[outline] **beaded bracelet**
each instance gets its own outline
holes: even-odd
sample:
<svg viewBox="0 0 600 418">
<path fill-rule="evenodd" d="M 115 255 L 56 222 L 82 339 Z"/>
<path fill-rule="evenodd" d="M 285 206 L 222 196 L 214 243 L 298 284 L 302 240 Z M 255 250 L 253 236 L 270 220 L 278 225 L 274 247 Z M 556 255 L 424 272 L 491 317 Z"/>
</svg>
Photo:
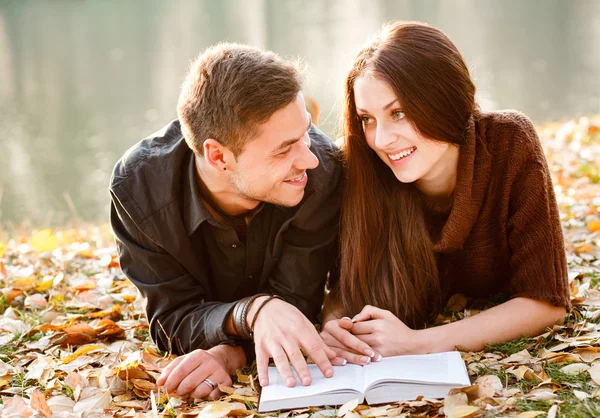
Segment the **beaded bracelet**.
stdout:
<svg viewBox="0 0 600 418">
<path fill-rule="evenodd" d="M 255 337 L 254 336 L 254 327 L 259 313 L 265 305 L 269 302 L 274 299 L 279 299 L 285 302 L 284 298 L 278 295 L 271 295 L 266 299 L 264 300 L 257 310 L 251 323 L 249 331 L 251 338 Z"/>
</svg>

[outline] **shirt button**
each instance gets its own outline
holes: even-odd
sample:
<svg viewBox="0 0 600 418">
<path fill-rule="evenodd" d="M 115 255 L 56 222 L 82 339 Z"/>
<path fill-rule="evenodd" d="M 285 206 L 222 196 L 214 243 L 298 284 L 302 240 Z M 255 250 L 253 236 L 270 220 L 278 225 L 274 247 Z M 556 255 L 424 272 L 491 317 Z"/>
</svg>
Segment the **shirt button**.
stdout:
<svg viewBox="0 0 600 418">
<path fill-rule="evenodd" d="M 232 244 L 232 248 L 237 248 L 237 244 Z"/>
</svg>

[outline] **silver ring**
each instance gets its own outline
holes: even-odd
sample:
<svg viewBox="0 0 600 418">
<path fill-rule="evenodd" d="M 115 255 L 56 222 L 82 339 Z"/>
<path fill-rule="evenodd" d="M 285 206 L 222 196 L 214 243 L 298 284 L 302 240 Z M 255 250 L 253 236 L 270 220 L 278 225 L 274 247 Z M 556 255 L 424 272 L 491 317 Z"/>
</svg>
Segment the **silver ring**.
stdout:
<svg viewBox="0 0 600 418">
<path fill-rule="evenodd" d="M 214 382 L 208 378 L 207 378 L 203 380 L 203 383 L 207 384 L 211 389 L 211 391 L 215 389 L 216 386 Z"/>
</svg>

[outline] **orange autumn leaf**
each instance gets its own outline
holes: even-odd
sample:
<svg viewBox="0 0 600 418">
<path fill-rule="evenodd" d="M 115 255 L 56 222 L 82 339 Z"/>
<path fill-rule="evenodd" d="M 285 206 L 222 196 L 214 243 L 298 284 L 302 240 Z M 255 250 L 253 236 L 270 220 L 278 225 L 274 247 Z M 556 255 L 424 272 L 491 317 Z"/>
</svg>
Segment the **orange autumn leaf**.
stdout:
<svg viewBox="0 0 600 418">
<path fill-rule="evenodd" d="M 37 281 L 35 277 L 27 277 L 23 278 L 15 279 L 11 286 L 16 289 L 25 291 L 30 290 L 34 288 Z"/>
<path fill-rule="evenodd" d="M 85 282 L 80 283 L 73 287 L 74 292 L 81 292 L 89 290 L 92 290 L 96 288 L 96 281 L 95 281 L 91 279 L 87 280 L 83 281 Z"/>
<path fill-rule="evenodd" d="M 92 342 L 97 339 L 97 334 L 95 330 L 86 323 L 77 323 L 79 324 L 72 325 L 68 327 L 63 330 L 68 336 L 62 344 L 64 346 L 68 345 L 75 346 L 87 344 Z"/>
<path fill-rule="evenodd" d="M 94 330 L 99 338 L 106 339 L 116 339 L 125 338 L 125 331 L 113 321 L 109 319 L 103 319 L 95 326 Z"/>
<path fill-rule="evenodd" d="M 52 416 L 52 412 L 47 403 L 45 397 L 39 388 L 35 388 L 32 392 L 30 396 L 31 401 L 30 406 L 35 410 L 43 414 L 44 418 L 49 418 Z"/>
<path fill-rule="evenodd" d="M 595 232 L 600 231 L 600 220 L 592 220 L 594 221 L 590 221 L 587 225 L 588 229 L 592 232 Z"/>
<path fill-rule="evenodd" d="M 8 273 L 3 262 L 1 260 L 0 262 L 0 278 L 5 279 L 9 278 L 8 277 Z"/>
</svg>

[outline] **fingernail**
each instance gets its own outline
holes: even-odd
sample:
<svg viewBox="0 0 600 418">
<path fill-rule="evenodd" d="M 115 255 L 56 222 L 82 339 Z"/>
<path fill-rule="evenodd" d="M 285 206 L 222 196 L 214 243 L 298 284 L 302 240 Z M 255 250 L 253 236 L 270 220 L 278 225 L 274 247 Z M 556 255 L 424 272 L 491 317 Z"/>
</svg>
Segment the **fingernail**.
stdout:
<svg viewBox="0 0 600 418">
<path fill-rule="evenodd" d="M 302 384 L 305 386 L 306 386 L 310 385 L 311 381 L 311 379 L 307 377 L 306 377 L 302 380 Z"/>
<path fill-rule="evenodd" d="M 363 357 L 365 356 L 361 357 L 361 362 L 367 364 L 371 361 L 371 358 L 369 357 Z"/>
<path fill-rule="evenodd" d="M 353 320 L 349 317 L 345 316 L 343 317 L 342 318 L 342 319 L 346 319 L 351 321 Z"/>
<path fill-rule="evenodd" d="M 378 362 L 382 359 L 381 353 L 380 355 L 379 353 L 377 354 L 376 355 L 373 361 Z"/>
<path fill-rule="evenodd" d="M 342 359 L 342 364 L 340 365 L 345 366 L 347 364 L 347 360 L 346 359 Z"/>
<path fill-rule="evenodd" d="M 291 377 L 286 380 L 286 382 L 288 387 L 292 387 L 295 386 L 295 379 Z"/>
<path fill-rule="evenodd" d="M 327 369 L 325 372 L 325 376 L 328 377 L 334 376 L 333 375 L 333 369 Z"/>
<path fill-rule="evenodd" d="M 354 323 L 356 321 L 359 316 L 360 315 L 356 315 L 350 320 Z"/>
<path fill-rule="evenodd" d="M 374 358 L 375 353 L 370 349 L 366 349 L 364 350 L 364 354 L 365 354 L 372 358 L 373 356 Z"/>
<path fill-rule="evenodd" d="M 264 387 L 268 385 L 268 383 L 265 379 L 261 379 L 260 382 L 261 387 Z"/>
</svg>

